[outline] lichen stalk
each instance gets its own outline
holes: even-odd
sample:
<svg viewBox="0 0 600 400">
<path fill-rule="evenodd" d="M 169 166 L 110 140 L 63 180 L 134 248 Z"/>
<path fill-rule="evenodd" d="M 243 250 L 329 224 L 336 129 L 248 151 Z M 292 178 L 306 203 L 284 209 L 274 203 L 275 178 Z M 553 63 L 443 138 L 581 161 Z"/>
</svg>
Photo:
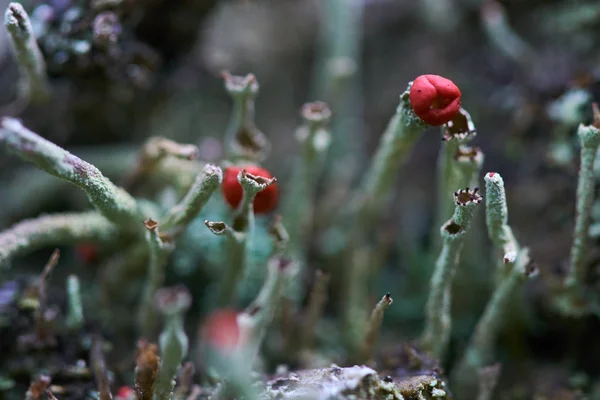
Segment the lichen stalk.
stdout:
<svg viewBox="0 0 600 400">
<path fill-rule="evenodd" d="M 486 223 L 489 237 L 495 246 L 502 254 L 504 263 L 514 263 L 519 249 L 519 245 L 508 223 L 508 211 L 504 183 L 500 174 L 492 172 L 485 174 L 484 180 L 486 185 Z"/>
<path fill-rule="evenodd" d="M 496 49 L 506 57 L 512 60 L 523 67 L 528 67 L 537 56 L 534 50 L 510 25 L 503 5 L 496 0 L 487 0 L 481 4 L 481 21 L 486 35 Z"/>
<path fill-rule="evenodd" d="M 438 157 L 437 170 L 437 210 L 436 221 L 440 222 L 435 226 L 439 226 L 444 221 L 451 216 L 453 208 L 449 195 L 451 194 L 452 187 L 465 187 L 468 183 L 461 185 L 451 185 L 453 178 L 453 158 L 459 145 L 458 141 L 452 140 L 442 141 Z M 446 129 L 442 126 L 442 130 Z"/>
<path fill-rule="evenodd" d="M 478 179 L 478 174 L 483 164 L 483 155 L 478 148 L 467 148 L 473 151 L 466 157 L 462 155 L 466 152 L 461 150 L 477 135 L 475 126 L 469 113 L 462 106 L 455 118 L 441 127 L 442 140 L 437 163 L 437 213 L 436 217 L 437 225 L 441 225 L 445 221 L 452 216 L 453 210 L 451 199 L 452 190 L 457 187 L 476 186 Z"/>
<path fill-rule="evenodd" d="M 270 150 L 270 144 L 263 133 L 256 127 L 254 119 L 254 102 L 255 98 L 258 94 L 259 88 L 258 82 L 253 74 L 249 74 L 245 76 L 234 76 L 225 71 L 222 75 L 225 83 L 225 88 L 234 101 L 234 103 L 230 121 L 225 134 L 226 148 L 225 158 L 231 161 L 237 160 L 261 162 L 267 156 Z"/>
<path fill-rule="evenodd" d="M 346 244 L 346 262 L 349 268 L 344 274 L 346 280 L 344 292 L 344 320 L 346 327 L 348 347 L 357 349 L 362 335 L 362 331 L 365 319 L 368 314 L 364 279 L 368 279 L 368 269 L 364 264 L 367 258 L 363 246 L 363 238 L 369 235 L 380 220 L 381 214 L 386 208 L 395 189 L 395 183 L 400 167 L 407 158 L 412 148 L 427 126 L 412 110 L 409 98 L 412 81 L 406 91 L 400 97 L 400 102 L 381 139 L 377 150 L 371 164 L 363 176 L 360 187 L 350 204 L 350 211 L 346 215 L 353 215 L 353 223 Z"/>
<path fill-rule="evenodd" d="M 240 335 L 245 338 L 244 352 L 248 365 L 252 364 L 258 353 L 268 327 L 272 322 L 282 298 L 283 287 L 288 277 L 292 276 L 296 273 L 297 265 L 294 261 L 278 256 L 274 256 L 269 261 L 267 266 L 268 270 L 267 277 L 255 300 L 246 308 L 246 310 L 238 315 L 238 324 L 240 327 Z"/>
<path fill-rule="evenodd" d="M 78 330 L 82 328 L 85 322 L 84 317 L 79 278 L 76 275 L 70 274 L 67 279 L 68 310 L 66 322 L 67 327 L 72 330 Z"/>
<path fill-rule="evenodd" d="M 430 292 L 425 311 L 426 315 L 425 326 L 421 342 L 422 347 L 438 359 L 442 359 L 449 339 L 451 328 L 451 316 L 450 312 L 452 283 L 455 273 L 464 237 L 468 230 L 476 208 L 483 198 L 477 194 L 478 188 L 471 190 L 467 189 L 455 192 L 455 199 L 456 205 L 453 217 L 441 226 L 440 233 L 442 240 L 442 249 L 436 262 L 434 271 L 430 283 Z"/>
<path fill-rule="evenodd" d="M 319 15 L 319 46 L 313 70 L 311 93 L 311 98 L 324 100 L 328 103 L 334 115 L 331 122 L 332 143 L 326 162 L 327 167 L 323 172 L 326 181 L 333 183 L 325 188 L 325 197 L 335 196 L 335 193 L 348 193 L 352 182 L 364 160 L 360 135 L 364 122 L 362 110 L 364 101 L 363 89 L 360 77 L 363 21 L 363 16 L 367 5 L 359 0 L 334 0 L 317 3 Z M 327 207 L 323 207 L 322 211 L 327 214 Z M 318 222 L 323 223 L 321 217 Z"/>
<path fill-rule="evenodd" d="M 4 23 L 9 35 L 12 51 L 15 57 L 21 74 L 20 89 L 22 98 L 33 103 L 43 102 L 49 98 L 50 92 L 46 71 L 46 65 L 32 29 L 31 22 L 28 15 L 20 3 L 13 2 L 9 4 L 6 10 Z"/>
<path fill-rule="evenodd" d="M 359 358 L 361 363 L 367 363 L 372 357 L 381 325 L 383 320 L 385 309 L 391 305 L 393 300 L 388 292 L 376 305 L 371 314 L 363 340 L 361 351 Z"/>
<path fill-rule="evenodd" d="M 159 338 L 160 358 L 159 372 L 154 383 L 153 392 L 153 400 L 171 400 L 175 385 L 175 378 L 182 362 L 187 355 L 189 343 L 184 328 L 184 315 L 191 304 L 191 296 L 187 288 L 181 285 L 161 289 L 156 294 L 155 299 L 157 308 L 164 318 L 165 322 L 164 328 Z"/>
<path fill-rule="evenodd" d="M 477 324 L 462 358 L 453 374 L 458 389 L 465 390 L 477 383 L 476 374 L 479 369 L 493 362 L 494 358 L 497 338 L 510 307 L 510 303 L 519 287 L 530 277 L 535 275 L 537 271 L 531 262 L 528 248 L 521 248 L 510 272 L 497 286 L 493 294 Z"/>
<path fill-rule="evenodd" d="M 258 394 L 252 385 L 251 372 L 268 328 L 275 316 L 278 308 L 282 304 L 284 286 L 287 280 L 297 272 L 297 263 L 292 261 L 277 254 L 270 258 L 267 267 L 268 271 L 266 279 L 255 300 L 242 312 L 237 314 L 236 320 L 239 331 L 239 339 L 234 349 L 226 350 L 209 347 L 207 353 L 209 362 L 217 371 L 220 376 L 224 381 L 213 398 L 219 399 L 239 395 L 250 400 L 255 400 L 259 398 Z"/>
<path fill-rule="evenodd" d="M 381 214 L 386 207 L 395 186 L 395 182 L 400 168 L 407 158 L 415 143 L 427 127 L 413 112 L 409 100 L 409 95 L 411 83 L 400 97 L 400 101 L 395 114 L 390 121 L 382 137 L 372 162 L 363 177 L 361 182 L 356 209 L 357 213 L 356 224 L 366 231 L 370 231 L 373 226 L 379 222 Z"/>
<path fill-rule="evenodd" d="M 277 181 L 274 177 L 270 179 L 248 173 L 244 168 L 238 173 L 238 181 L 243 189 L 243 196 L 242 201 L 235 212 L 234 217 L 233 228 L 239 232 L 249 232 L 253 231 L 254 219 L 253 203 L 257 194 L 269 186 Z"/>
<path fill-rule="evenodd" d="M 168 156 L 161 159 L 156 165 L 148 177 L 151 182 L 156 183 L 162 187 L 167 186 L 173 187 L 182 196 L 186 195 L 198 176 L 198 174 L 202 172 L 203 164 L 196 160 L 186 160 L 170 156 Z"/>
<path fill-rule="evenodd" d="M 220 305 L 224 307 L 232 304 L 236 299 L 238 283 L 244 273 L 247 264 L 247 249 L 251 247 L 251 242 L 253 235 L 255 217 L 253 207 L 253 203 L 257 194 L 272 184 L 276 182 L 275 177 L 270 179 L 253 175 L 242 169 L 238 175 L 238 181 L 241 185 L 243 189 L 243 199 L 234 213 L 232 226 L 231 227 L 221 222 L 211 222 L 205 221 L 206 226 L 215 234 L 227 236 L 227 253 L 228 261 L 218 297 Z"/>
<path fill-rule="evenodd" d="M 166 262 L 169 255 L 173 248 L 171 244 L 164 241 L 159 233 L 158 229 L 159 225 L 156 221 L 150 219 L 144 222 L 147 231 L 146 236 L 150 257 L 146 281 L 139 308 L 138 315 L 138 325 L 141 336 L 148 339 L 152 338 L 157 324 L 157 317 L 154 305 L 154 300 L 157 292 L 164 283 Z"/>
<path fill-rule="evenodd" d="M 166 231 L 173 230 L 180 231 L 186 227 L 198 214 L 222 182 L 222 172 L 220 168 L 207 163 L 184 198 L 165 215 L 161 224 L 161 230 Z"/>
<path fill-rule="evenodd" d="M 600 143 L 600 113 L 596 104 L 594 104 L 594 125 L 586 125 L 580 124 L 577 132 L 580 140 L 581 148 L 581 159 L 577 191 L 576 216 L 572 247 L 571 248 L 569 269 L 566 281 L 567 288 L 581 291 L 587 270 L 586 269 L 585 260 L 592 205 L 594 197 L 595 180 L 593 167 Z"/>
<path fill-rule="evenodd" d="M 245 266 L 246 246 L 246 233 L 238 232 L 234 230 L 224 222 L 218 222 L 204 221 L 205 224 L 214 235 L 225 236 L 227 249 L 227 264 L 220 283 L 217 303 L 222 307 L 230 306 L 235 301 L 237 292 L 238 285 L 244 273 Z"/>
<path fill-rule="evenodd" d="M 84 212 L 82 213 L 69 213 L 43 216 L 23 221 L 0 233 L 0 267 L 6 267 L 10 259 L 48 246 L 64 245 L 85 242 L 104 242 L 117 239 L 119 235 L 118 227 L 109 221 L 97 212 Z"/>
<path fill-rule="evenodd" d="M 285 218 L 287 230 L 290 236 L 288 248 L 295 259 L 299 260 L 306 252 L 306 239 L 310 231 L 314 210 L 315 192 L 318 178 L 322 170 L 331 141 L 331 133 L 327 126 L 331 116 L 331 112 L 326 104 L 322 102 L 306 103 L 302 108 L 301 113 L 304 123 L 296 132 L 296 137 L 300 145 L 301 154 L 294 172 L 292 191 L 289 196 L 289 202 L 286 207 Z"/>
<path fill-rule="evenodd" d="M 129 175 L 125 177 L 126 184 L 125 185 L 129 190 L 133 189 L 143 180 L 153 173 L 158 165 L 166 158 L 171 158 L 179 160 L 190 161 L 197 160 L 199 153 L 199 149 L 194 144 L 181 144 L 163 137 L 150 137 L 143 146 L 138 155 L 135 169 Z"/>
<path fill-rule="evenodd" d="M 0 145 L 23 159 L 34 163 L 41 169 L 52 175 L 65 180 L 81 188 L 88 196 L 91 202 L 103 216 L 112 222 L 122 227 L 132 229 L 137 228 L 144 219 L 143 213 L 135 199 L 124 190 L 116 186 L 95 167 L 24 127 L 18 119 L 6 117 L 0 121 Z"/>
</svg>

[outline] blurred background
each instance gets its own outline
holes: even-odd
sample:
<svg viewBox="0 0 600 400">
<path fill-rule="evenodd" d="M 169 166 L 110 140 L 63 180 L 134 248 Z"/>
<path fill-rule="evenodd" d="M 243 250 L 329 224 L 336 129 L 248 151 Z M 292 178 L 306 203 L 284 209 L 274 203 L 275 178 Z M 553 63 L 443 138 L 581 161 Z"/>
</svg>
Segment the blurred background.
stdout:
<svg viewBox="0 0 600 400">
<path fill-rule="evenodd" d="M 452 79 L 462 91 L 462 106 L 472 114 L 478 134 L 474 142 L 486 155 L 483 172 L 499 171 L 506 182 L 510 223 L 520 243 L 528 247 L 543 276 L 563 271 L 571 246 L 578 165 L 577 124 L 591 121 L 591 102 L 600 100 L 600 5 L 599 1 L 533 0 L 202 0 L 52 0 L 21 2 L 29 13 L 47 65 L 53 93 L 51 103 L 21 107 L 16 101 L 18 73 L 3 29 L 0 33 L 0 112 L 21 118 L 28 128 L 96 165 L 118 183 L 134 162 L 139 147 L 148 137 L 160 135 L 179 142 L 198 144 L 202 161 L 219 162 L 223 153 L 222 141 L 233 104 L 223 87 L 222 71 L 256 76 L 261 88 L 256 103 L 256 123 L 272 143 L 272 152 L 264 164 L 278 179 L 285 197 L 298 148 L 294 133 L 300 122 L 299 108 L 307 101 L 324 100 L 332 107 L 333 146 L 319 192 L 336 208 L 345 198 L 327 190 L 333 181 L 356 183 L 370 159 L 407 83 L 420 74 L 436 74 Z M 432 259 L 408 255 L 403 249 L 424 247 L 432 238 L 435 204 L 435 178 L 440 139 L 438 130 L 432 127 L 418 143 L 398 182 L 394 202 L 379 230 L 388 246 L 379 280 L 406 285 L 410 270 L 423 268 L 419 292 L 403 303 L 402 290 L 375 284 L 374 299 L 391 290 L 396 300 L 385 325 L 402 331 L 402 341 L 419 333 Z M 511 320 L 515 326 L 502 338 L 510 350 L 505 357 L 532 374 L 569 388 L 570 371 L 585 371 L 590 378 L 599 370 L 596 339 L 600 326 L 595 316 L 574 322 L 560 319 L 548 311 L 540 297 L 545 285 L 539 282 L 526 286 L 522 309 Z M 74 189 L 56 186 L 56 179 L 37 172 L 10 155 L 0 155 L 0 231 L 22 219 L 48 212 L 88 208 L 85 197 Z M 456 298 L 458 346 L 466 340 L 491 289 L 488 269 L 478 268 L 479 278 L 463 278 L 465 291 Z M 598 288 L 600 250 L 596 241 L 590 248 L 590 283 Z M 313 233 L 311 270 L 322 266 L 320 235 Z M 492 247 L 486 241 L 477 252 L 484 253 Z M 595 207 L 594 218 L 600 224 L 600 207 Z M 592 378 L 584 383 L 590 391 Z"/>
</svg>

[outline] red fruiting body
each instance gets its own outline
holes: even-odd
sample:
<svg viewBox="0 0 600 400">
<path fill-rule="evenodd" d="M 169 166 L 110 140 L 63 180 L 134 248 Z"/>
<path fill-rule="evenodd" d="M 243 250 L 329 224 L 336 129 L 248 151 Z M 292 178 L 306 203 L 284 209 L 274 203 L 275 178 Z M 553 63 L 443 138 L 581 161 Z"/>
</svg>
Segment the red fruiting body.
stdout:
<svg viewBox="0 0 600 400">
<path fill-rule="evenodd" d="M 439 126 L 444 124 L 453 119 L 459 110 L 460 104 L 461 93 L 458 87 L 449 79 L 436 75 L 421 75 L 414 80 L 410 92 L 409 98 L 415 114 L 428 124 L 434 126 Z"/>
<path fill-rule="evenodd" d="M 76 252 L 78 256 L 81 260 L 87 264 L 95 263 L 98 259 L 98 250 L 96 246 L 92 244 L 88 243 L 84 243 L 76 246 Z"/>
<path fill-rule="evenodd" d="M 118 389 L 118 391 L 116 397 L 117 400 L 133 400 L 137 398 L 135 391 L 131 388 L 127 386 L 123 386 Z"/>
<path fill-rule="evenodd" d="M 249 174 L 262 177 L 269 179 L 274 178 L 267 170 L 257 166 L 236 167 L 228 167 L 224 173 L 222 184 L 222 193 L 227 203 L 234 209 L 238 207 L 242 200 L 243 196 L 243 189 L 238 180 L 238 175 L 242 169 L 245 169 Z M 271 211 L 277 206 L 279 197 L 279 189 L 277 184 L 273 183 L 262 191 L 257 194 L 253 204 L 254 212 L 258 214 L 267 213 Z"/>
<path fill-rule="evenodd" d="M 236 311 L 229 309 L 221 309 L 223 310 L 218 310 L 209 315 L 203 327 L 203 338 L 206 343 L 217 350 L 226 352 L 235 350 L 239 343 L 240 339 L 240 330 L 237 319 L 238 315 Z"/>
</svg>

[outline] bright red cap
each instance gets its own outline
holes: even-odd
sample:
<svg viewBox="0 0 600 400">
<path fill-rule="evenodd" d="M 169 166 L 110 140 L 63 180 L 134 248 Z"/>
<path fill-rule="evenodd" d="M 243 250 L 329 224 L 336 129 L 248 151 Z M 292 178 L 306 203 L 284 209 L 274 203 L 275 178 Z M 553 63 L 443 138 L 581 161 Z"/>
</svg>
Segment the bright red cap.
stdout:
<svg viewBox="0 0 600 400">
<path fill-rule="evenodd" d="M 244 168 L 249 174 L 270 179 L 274 177 L 265 169 L 255 165 L 241 167 L 230 167 L 225 170 L 222 183 L 222 193 L 227 203 L 234 209 L 238 207 L 242 200 L 243 196 L 243 189 L 241 185 L 238 181 L 238 174 Z M 277 183 L 273 183 L 256 195 L 253 206 L 254 212 L 258 214 L 271 212 L 277 206 L 279 198 L 279 189 Z"/>
<path fill-rule="evenodd" d="M 203 327 L 203 338 L 206 343 L 215 348 L 222 351 L 234 351 L 240 340 L 240 330 L 237 319 L 239 313 L 231 309 L 221 309 L 223 310 L 218 310 L 209 315 Z"/>
<path fill-rule="evenodd" d="M 410 92 L 410 101 L 416 115 L 429 125 L 436 126 L 442 125 L 453 119 L 458 112 L 460 107 L 460 103 L 461 93 L 458 87 L 449 79 L 436 75 L 421 75 L 414 80 Z"/>
</svg>

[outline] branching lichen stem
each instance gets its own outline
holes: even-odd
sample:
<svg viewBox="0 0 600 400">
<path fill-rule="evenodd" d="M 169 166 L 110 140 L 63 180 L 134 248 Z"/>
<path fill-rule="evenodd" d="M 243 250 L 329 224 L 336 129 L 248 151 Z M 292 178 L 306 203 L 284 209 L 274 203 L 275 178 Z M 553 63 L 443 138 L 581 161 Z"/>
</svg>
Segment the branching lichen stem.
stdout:
<svg viewBox="0 0 600 400">
<path fill-rule="evenodd" d="M 86 212 L 82 213 L 69 213 L 43 216 L 23 221 L 0 233 L 0 267 L 6 266 L 11 258 L 49 246 L 53 246 L 87 242 L 103 242 L 118 239 L 118 227 L 113 224 L 97 212 Z"/>
<path fill-rule="evenodd" d="M 93 205 L 110 221 L 122 227 L 135 230 L 144 219 L 143 213 L 135 199 L 124 190 L 116 186 L 95 167 L 24 127 L 18 119 L 6 117 L 0 121 L 0 145 L 23 159 L 34 163 L 41 169 L 52 175 L 65 180 L 81 188 L 88 196 Z"/>
<path fill-rule="evenodd" d="M 197 177 L 194 183 L 184 198 L 165 215 L 161 224 L 161 229 L 164 231 L 175 230 L 179 231 L 185 228 L 198 214 L 222 182 L 222 172 L 220 168 L 213 165 L 208 164 L 204 166 L 203 170 Z"/>
</svg>

